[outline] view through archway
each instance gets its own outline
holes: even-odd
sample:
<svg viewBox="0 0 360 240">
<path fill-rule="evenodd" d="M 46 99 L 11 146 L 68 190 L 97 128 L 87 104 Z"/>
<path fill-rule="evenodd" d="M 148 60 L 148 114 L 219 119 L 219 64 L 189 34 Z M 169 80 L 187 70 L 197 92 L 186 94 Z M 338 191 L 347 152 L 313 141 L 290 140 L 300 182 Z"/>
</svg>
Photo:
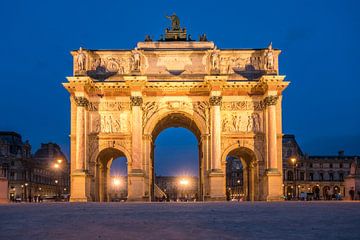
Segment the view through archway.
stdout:
<svg viewBox="0 0 360 240">
<path fill-rule="evenodd" d="M 201 155 L 201 145 L 199 142 L 200 133 L 193 121 L 181 115 L 170 115 L 159 121 L 153 132 L 152 171 L 153 175 L 151 201 L 196 201 L 201 200 L 202 192 Z"/>
<path fill-rule="evenodd" d="M 123 152 L 117 149 L 113 148 L 106 148 L 100 152 L 97 159 L 96 176 L 96 193 L 95 200 L 100 202 L 121 201 L 126 201 L 127 197 L 127 160 Z"/>
</svg>

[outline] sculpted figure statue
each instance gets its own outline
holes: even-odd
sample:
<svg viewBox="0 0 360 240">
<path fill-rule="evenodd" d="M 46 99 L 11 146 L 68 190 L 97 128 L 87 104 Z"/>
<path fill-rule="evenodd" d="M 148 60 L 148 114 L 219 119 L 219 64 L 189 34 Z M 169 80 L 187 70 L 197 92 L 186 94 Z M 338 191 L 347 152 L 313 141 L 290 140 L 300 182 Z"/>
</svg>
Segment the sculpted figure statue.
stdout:
<svg viewBox="0 0 360 240">
<path fill-rule="evenodd" d="M 135 50 L 133 53 L 132 60 L 133 64 L 132 69 L 134 71 L 138 71 L 140 70 L 141 60 L 140 54 L 138 50 L 137 49 L 136 47 Z"/>
<path fill-rule="evenodd" d="M 272 47 L 272 43 L 270 43 L 266 52 L 265 53 L 265 64 L 264 68 L 267 70 L 273 70 L 274 68 L 274 56 Z"/>
<path fill-rule="evenodd" d="M 216 49 L 215 49 L 211 55 L 211 60 L 212 70 L 217 70 L 215 71 L 219 70 L 219 66 L 220 64 L 219 65 L 220 58 L 219 60 L 219 55 Z"/>
<path fill-rule="evenodd" d="M 166 16 L 166 18 L 170 19 L 172 23 L 172 29 L 170 30 L 180 30 L 180 21 L 178 16 L 174 13 L 170 16 Z"/>
<path fill-rule="evenodd" d="M 78 51 L 77 62 L 79 71 L 81 71 L 85 70 L 85 66 L 86 56 L 81 46 Z"/>
<path fill-rule="evenodd" d="M 260 122 L 260 117 L 258 113 L 254 113 L 252 114 L 253 124 L 253 128 L 254 132 L 259 132 L 261 131 Z"/>
</svg>

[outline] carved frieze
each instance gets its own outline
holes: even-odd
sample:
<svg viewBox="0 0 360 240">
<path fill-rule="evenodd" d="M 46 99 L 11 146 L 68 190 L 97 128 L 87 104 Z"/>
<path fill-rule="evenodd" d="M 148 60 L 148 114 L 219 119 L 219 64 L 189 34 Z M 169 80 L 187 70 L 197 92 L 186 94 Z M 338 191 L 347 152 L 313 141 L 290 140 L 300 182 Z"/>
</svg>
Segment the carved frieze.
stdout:
<svg viewBox="0 0 360 240">
<path fill-rule="evenodd" d="M 250 112 L 227 112 L 222 114 L 222 131 L 225 132 L 262 132 L 262 127 L 260 113 Z"/>
<path fill-rule="evenodd" d="M 117 111 L 130 110 L 130 104 L 131 103 L 127 102 L 110 101 L 106 102 L 89 102 L 89 106 L 88 107 L 89 111 Z"/>
<path fill-rule="evenodd" d="M 209 98 L 209 102 L 211 106 L 220 106 L 222 101 L 222 96 L 212 96 Z"/>
<path fill-rule="evenodd" d="M 202 118 L 203 118 L 203 120 L 207 121 L 209 113 L 209 103 L 204 101 L 198 101 L 193 103 L 193 108 L 196 113 Z"/>
<path fill-rule="evenodd" d="M 129 113 L 130 112 L 126 111 L 125 112 L 117 113 L 118 114 L 106 112 L 99 114 L 93 114 L 92 117 L 92 121 L 91 132 L 94 133 L 125 133 L 129 132 L 130 127 L 129 118 Z"/>
<path fill-rule="evenodd" d="M 238 110 L 247 110 L 262 111 L 264 108 L 264 103 L 261 101 L 237 101 L 235 102 L 223 102 L 221 106 L 221 110 L 235 111 Z"/>
<path fill-rule="evenodd" d="M 143 112 L 142 118 L 143 126 L 145 126 L 146 122 L 157 112 L 159 108 L 159 104 L 156 102 L 148 102 L 144 103 L 142 108 Z"/>
</svg>

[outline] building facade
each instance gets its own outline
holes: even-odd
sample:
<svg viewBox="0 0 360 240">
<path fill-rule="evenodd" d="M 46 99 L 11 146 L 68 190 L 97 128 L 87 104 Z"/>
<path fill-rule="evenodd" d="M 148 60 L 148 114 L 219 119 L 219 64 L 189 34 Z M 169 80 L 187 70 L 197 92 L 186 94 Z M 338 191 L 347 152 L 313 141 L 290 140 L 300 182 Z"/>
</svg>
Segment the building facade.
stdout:
<svg viewBox="0 0 360 240">
<path fill-rule="evenodd" d="M 0 166 L 1 170 L 0 174 L 8 179 L 8 198 L 12 201 L 35 201 L 63 194 L 69 193 L 69 165 L 65 156 L 58 145 L 53 143 L 42 144 L 40 149 L 33 155 L 31 153 L 31 146 L 28 141 L 23 142 L 20 134 L 13 132 L 0 132 Z M 55 170 L 54 165 L 60 158 L 62 163 L 57 163 L 59 167 Z"/>
<path fill-rule="evenodd" d="M 346 198 L 349 193 L 349 189 L 346 189 L 345 183 L 344 181 L 350 173 L 351 164 L 359 160 L 360 156 L 348 156 L 344 154 L 344 151 L 339 151 L 338 155 L 320 156 L 310 156 L 303 153 L 296 140 L 294 135 L 283 135 L 283 160 L 284 184 L 283 188 L 284 196 L 288 199 L 296 199 L 304 197 L 305 192 L 309 199 L 330 200 L 341 196 L 341 198 Z"/>
<path fill-rule="evenodd" d="M 184 127 L 193 132 L 199 142 L 199 174 L 198 195 L 200 200 L 211 201 L 226 199 L 226 160 L 229 155 L 240 156 L 243 167 L 247 170 L 244 179 L 245 192 L 248 200 L 278 200 L 282 198 L 282 92 L 289 84 L 278 70 L 280 50 L 272 48 L 271 44 L 267 47 L 259 49 L 220 49 L 203 34 L 198 41 L 192 40 L 181 26 L 178 17 L 173 14 L 171 28 L 166 29 L 165 36 L 155 42 L 148 36 L 133 49 L 125 50 L 97 50 L 81 49 L 71 52 L 73 59 L 73 76 L 68 77 L 64 87 L 70 93 L 71 113 L 71 201 L 109 201 L 107 186 L 111 179 L 109 170 L 113 159 L 124 156 L 127 160 L 128 184 L 128 201 L 151 201 L 155 199 L 154 143 L 160 132 L 169 127 Z"/>
</svg>

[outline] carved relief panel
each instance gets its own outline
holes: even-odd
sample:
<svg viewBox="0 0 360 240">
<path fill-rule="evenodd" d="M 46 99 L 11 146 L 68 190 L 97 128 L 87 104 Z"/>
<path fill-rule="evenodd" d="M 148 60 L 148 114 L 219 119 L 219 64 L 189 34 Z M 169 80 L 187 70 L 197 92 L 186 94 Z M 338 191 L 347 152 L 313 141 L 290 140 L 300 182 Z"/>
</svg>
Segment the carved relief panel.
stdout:
<svg viewBox="0 0 360 240">
<path fill-rule="evenodd" d="M 130 107 L 129 103 L 125 102 L 112 102 L 108 101 L 110 102 L 92 103 L 90 105 L 90 123 L 91 121 L 90 128 L 90 133 L 128 133 L 130 130 Z"/>
<path fill-rule="evenodd" d="M 263 103 L 260 101 L 240 101 L 238 102 L 224 102 L 222 106 L 222 131 L 225 132 L 263 132 L 263 125 L 262 121 L 263 117 Z"/>
</svg>

